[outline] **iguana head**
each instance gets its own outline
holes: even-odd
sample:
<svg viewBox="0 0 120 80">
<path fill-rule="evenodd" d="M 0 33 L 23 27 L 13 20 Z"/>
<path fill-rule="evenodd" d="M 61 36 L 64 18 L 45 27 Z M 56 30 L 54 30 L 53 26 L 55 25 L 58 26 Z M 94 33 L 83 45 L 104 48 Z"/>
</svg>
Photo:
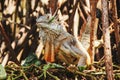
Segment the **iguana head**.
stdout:
<svg viewBox="0 0 120 80">
<path fill-rule="evenodd" d="M 56 12 L 52 15 L 51 13 L 43 15 L 44 16 L 41 16 L 38 18 L 36 20 L 37 23 L 45 23 L 49 24 L 53 22 L 53 21 L 57 21 L 58 19 L 58 15 L 56 15 L 57 13 L 57 9 Z"/>
<path fill-rule="evenodd" d="M 52 16 L 52 12 L 48 13 L 50 14 L 46 14 L 42 16 L 41 16 L 38 18 L 36 20 L 37 23 L 45 23 L 49 24 L 53 22 L 55 20 L 57 20 L 58 15 L 56 16 L 58 10 L 58 8 Z"/>
<path fill-rule="evenodd" d="M 52 15 L 50 14 L 46 14 L 42 16 L 41 16 L 38 18 L 36 20 L 37 23 L 49 23 L 50 19 L 51 21 Z"/>
<path fill-rule="evenodd" d="M 36 19 L 36 23 L 38 27 L 42 27 L 40 26 L 45 27 L 50 27 L 50 23 L 51 24 L 56 20 L 54 14 L 53 16 L 50 14 L 46 14 L 42 16 L 40 16 L 40 17 Z"/>
</svg>

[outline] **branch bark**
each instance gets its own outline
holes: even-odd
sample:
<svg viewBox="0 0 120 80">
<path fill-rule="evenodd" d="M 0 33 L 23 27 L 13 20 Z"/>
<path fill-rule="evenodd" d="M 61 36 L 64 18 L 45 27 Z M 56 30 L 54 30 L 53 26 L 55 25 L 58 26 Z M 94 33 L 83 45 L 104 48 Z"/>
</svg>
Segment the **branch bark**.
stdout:
<svg viewBox="0 0 120 80">
<path fill-rule="evenodd" d="M 89 52 L 91 59 L 91 63 L 95 62 L 94 61 L 95 49 L 94 43 L 96 36 L 95 30 L 97 26 L 95 25 L 96 19 L 96 8 L 97 0 L 93 1 L 95 0 L 91 0 L 91 18 L 92 16 L 91 26 L 90 39 L 90 54 Z"/>
<path fill-rule="evenodd" d="M 101 4 L 102 2 L 102 21 L 103 33 L 104 47 L 105 63 L 107 78 L 109 80 L 113 80 L 113 73 L 112 60 L 111 51 L 110 38 L 109 24 L 108 19 L 108 4 L 107 0 L 102 0 Z"/>
</svg>

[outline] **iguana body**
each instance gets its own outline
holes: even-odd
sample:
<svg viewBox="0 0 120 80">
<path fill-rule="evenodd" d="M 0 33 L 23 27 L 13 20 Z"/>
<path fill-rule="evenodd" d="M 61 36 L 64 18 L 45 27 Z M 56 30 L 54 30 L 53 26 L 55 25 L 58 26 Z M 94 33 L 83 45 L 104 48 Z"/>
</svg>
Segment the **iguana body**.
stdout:
<svg viewBox="0 0 120 80">
<path fill-rule="evenodd" d="M 45 60 L 49 62 L 51 62 L 55 60 L 53 59 L 55 55 L 54 56 L 50 56 L 56 53 L 55 52 L 60 50 L 64 52 L 65 54 L 66 52 L 66 57 L 68 53 L 69 54 L 68 56 L 70 55 L 75 58 L 79 59 L 78 64 L 78 66 L 83 66 L 87 64 L 90 64 L 90 59 L 89 55 L 86 50 L 85 50 L 80 42 L 72 35 L 67 32 L 63 29 L 63 25 L 62 27 L 59 22 L 55 19 L 52 18 L 54 17 L 49 14 L 48 14 L 44 16 L 42 16 L 36 20 L 37 22 L 37 26 L 38 26 L 40 30 L 39 33 L 41 35 L 39 35 L 42 40 L 43 40 L 43 44 L 45 45 Z M 51 46 L 49 45 L 53 45 L 53 47 Z M 53 21 L 50 20 L 52 19 Z M 55 49 L 52 49 L 53 48 Z"/>
</svg>

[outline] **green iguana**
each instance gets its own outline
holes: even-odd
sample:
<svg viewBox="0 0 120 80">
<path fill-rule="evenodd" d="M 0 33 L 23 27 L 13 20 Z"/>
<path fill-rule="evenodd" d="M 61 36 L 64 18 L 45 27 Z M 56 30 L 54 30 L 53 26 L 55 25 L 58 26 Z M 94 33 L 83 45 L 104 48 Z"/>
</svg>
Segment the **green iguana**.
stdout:
<svg viewBox="0 0 120 80">
<path fill-rule="evenodd" d="M 37 24 L 36 22 L 38 29 L 39 27 L 39 36 L 42 41 L 45 48 L 44 54 L 44 58 L 46 62 L 53 62 L 56 60 L 54 59 L 58 52 L 62 51 L 61 54 L 63 54 L 63 55 L 66 60 L 67 61 L 71 63 L 75 64 L 75 60 L 77 60 L 77 65 L 79 66 L 83 66 L 87 64 L 88 66 L 90 63 L 90 57 L 88 53 L 79 41 L 79 40 L 75 38 L 75 37 L 64 30 L 62 25 L 60 23 L 56 18 L 57 17 L 50 15 L 52 14 L 48 14 L 44 15 L 40 17 L 36 20 Z M 61 61 L 61 59 L 63 57 L 59 57 Z"/>
</svg>

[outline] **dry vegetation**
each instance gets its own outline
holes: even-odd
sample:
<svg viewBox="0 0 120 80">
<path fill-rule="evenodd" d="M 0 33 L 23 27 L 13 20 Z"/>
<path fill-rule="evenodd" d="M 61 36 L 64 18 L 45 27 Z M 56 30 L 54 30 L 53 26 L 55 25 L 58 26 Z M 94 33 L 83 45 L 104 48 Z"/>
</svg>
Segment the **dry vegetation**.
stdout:
<svg viewBox="0 0 120 80">
<path fill-rule="evenodd" d="M 82 80 L 80 79 L 87 80 L 114 80 L 112 79 L 119 80 L 120 78 L 120 0 L 48 0 L 0 0 L 0 63 L 0 79 L 6 78 L 8 80 L 54 80 L 52 79 L 59 80 Z M 42 28 L 39 24 L 38 26 L 39 21 L 35 21 L 40 18 L 39 17 L 49 13 L 54 16 L 48 18 L 49 23 L 56 22 L 49 26 L 53 28 Z M 59 24 L 63 28 L 61 29 L 54 28 Z M 5 74 L 7 73 L 7 77 L 1 74 Z M 81 58 L 87 56 L 87 59 Z M 2 73 L 4 72 L 5 67 L 6 73 Z"/>
</svg>

